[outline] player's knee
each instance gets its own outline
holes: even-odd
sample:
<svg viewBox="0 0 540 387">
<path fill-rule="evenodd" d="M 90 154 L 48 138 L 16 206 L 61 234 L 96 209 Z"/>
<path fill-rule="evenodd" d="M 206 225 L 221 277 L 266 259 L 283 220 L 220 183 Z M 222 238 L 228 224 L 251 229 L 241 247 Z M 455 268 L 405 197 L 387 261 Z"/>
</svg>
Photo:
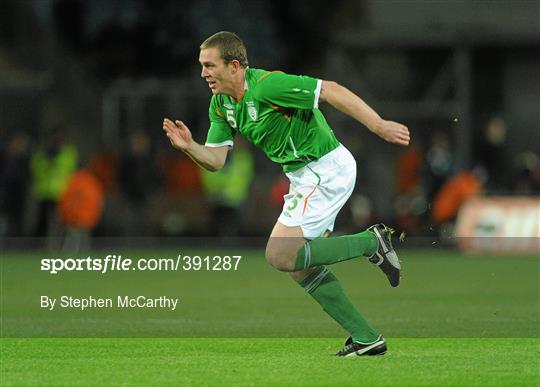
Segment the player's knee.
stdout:
<svg viewBox="0 0 540 387">
<path fill-rule="evenodd" d="M 307 275 L 306 276 L 305 270 L 301 270 L 303 271 L 291 272 L 289 272 L 289 275 L 294 281 L 299 282 L 303 280 Z"/>
<path fill-rule="evenodd" d="M 266 259 L 275 269 L 286 272 L 290 272 L 294 270 L 294 262 L 287 254 L 282 251 L 271 246 L 267 246 L 265 255 Z"/>
</svg>

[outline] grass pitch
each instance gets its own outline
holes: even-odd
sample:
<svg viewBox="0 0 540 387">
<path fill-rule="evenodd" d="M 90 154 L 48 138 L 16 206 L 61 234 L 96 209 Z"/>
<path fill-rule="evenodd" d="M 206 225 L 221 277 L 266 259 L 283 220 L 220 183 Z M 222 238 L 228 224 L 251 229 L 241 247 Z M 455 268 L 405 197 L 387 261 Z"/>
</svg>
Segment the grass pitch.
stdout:
<svg viewBox="0 0 540 387">
<path fill-rule="evenodd" d="M 466 256 L 456 252 L 440 250 L 420 251 L 405 250 L 399 253 L 404 263 L 404 280 L 398 289 L 392 289 L 378 270 L 361 261 L 349 261 L 332 267 L 350 297 L 373 325 L 386 336 L 390 352 L 380 357 L 343 359 L 329 356 L 340 348 L 346 335 L 296 284 L 267 265 L 260 251 L 246 251 L 238 272 L 134 272 L 105 275 L 83 272 L 52 275 L 38 271 L 38 260 L 46 253 L 2 254 L 2 261 L 0 385 L 270 385 L 334 385 L 461 385 L 538 386 L 540 382 L 540 262 L 537 257 Z M 177 294 L 181 300 L 177 311 L 79 311 L 49 312 L 38 308 L 37 296 L 44 292 L 50 295 L 69 294 Z M 138 251 L 140 257 L 171 256 L 172 251 Z"/>
<path fill-rule="evenodd" d="M 423 385 L 442 386 L 537 386 L 540 381 L 538 368 L 539 350 L 539 339 L 388 339 L 390 353 L 379 357 L 336 358 L 330 356 L 340 339 L 273 338 L 239 339 L 199 339 L 11 339 L 3 341 L 2 385 L 69 385 L 75 386 L 116 385 L 249 386 L 253 385 L 276 386 L 419 386 Z"/>
</svg>

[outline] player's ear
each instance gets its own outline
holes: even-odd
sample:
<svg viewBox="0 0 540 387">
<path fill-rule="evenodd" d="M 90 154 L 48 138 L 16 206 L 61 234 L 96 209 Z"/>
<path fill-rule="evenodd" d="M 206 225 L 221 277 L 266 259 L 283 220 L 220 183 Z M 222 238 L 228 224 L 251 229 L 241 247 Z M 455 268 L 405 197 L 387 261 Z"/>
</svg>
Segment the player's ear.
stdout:
<svg viewBox="0 0 540 387">
<path fill-rule="evenodd" d="M 232 59 L 229 63 L 232 67 L 233 71 L 235 72 L 239 70 L 241 66 L 239 61 L 236 59 Z"/>
</svg>

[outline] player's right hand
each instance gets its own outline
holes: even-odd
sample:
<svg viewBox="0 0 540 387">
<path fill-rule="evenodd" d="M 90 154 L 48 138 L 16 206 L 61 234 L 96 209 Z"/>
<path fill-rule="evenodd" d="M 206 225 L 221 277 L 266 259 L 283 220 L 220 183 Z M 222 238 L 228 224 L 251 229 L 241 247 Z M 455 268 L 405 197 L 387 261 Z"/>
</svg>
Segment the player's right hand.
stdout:
<svg viewBox="0 0 540 387">
<path fill-rule="evenodd" d="M 168 119 L 169 118 L 164 118 L 163 125 L 163 129 L 165 132 L 171 143 L 176 149 L 185 150 L 189 149 L 192 144 L 193 140 L 191 132 L 187 126 L 181 121 L 177 120 L 174 122 Z"/>
</svg>

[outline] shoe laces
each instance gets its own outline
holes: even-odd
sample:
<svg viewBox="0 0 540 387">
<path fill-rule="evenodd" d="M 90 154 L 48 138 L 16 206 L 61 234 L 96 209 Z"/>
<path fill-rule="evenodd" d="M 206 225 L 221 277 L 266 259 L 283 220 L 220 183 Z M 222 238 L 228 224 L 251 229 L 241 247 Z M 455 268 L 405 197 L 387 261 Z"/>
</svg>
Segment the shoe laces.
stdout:
<svg viewBox="0 0 540 387">
<path fill-rule="evenodd" d="M 355 345 L 354 341 L 353 343 L 350 344 L 345 346 L 345 347 L 338 352 L 338 354 L 342 354 L 350 352 L 350 351 Z"/>
</svg>

